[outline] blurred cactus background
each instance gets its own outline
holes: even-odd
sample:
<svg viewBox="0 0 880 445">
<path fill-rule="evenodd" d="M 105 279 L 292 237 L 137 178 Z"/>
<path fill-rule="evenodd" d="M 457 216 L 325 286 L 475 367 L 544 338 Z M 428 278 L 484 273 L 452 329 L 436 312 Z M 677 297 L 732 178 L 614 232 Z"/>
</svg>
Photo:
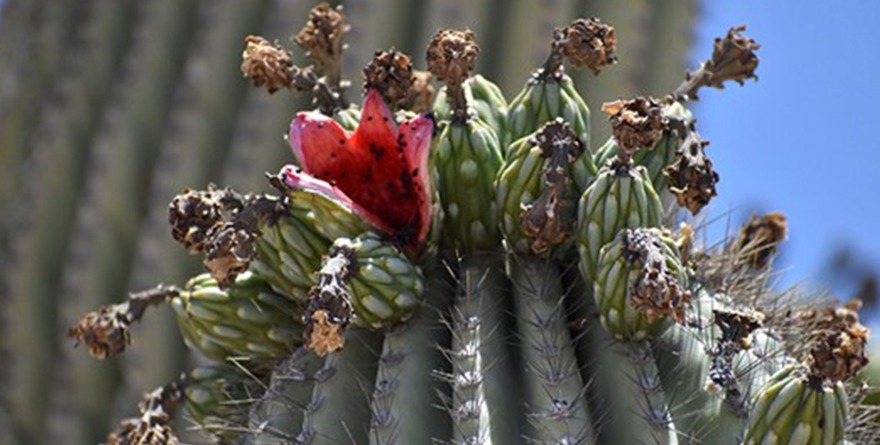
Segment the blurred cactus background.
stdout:
<svg viewBox="0 0 880 445">
<path fill-rule="evenodd" d="M 180 284 L 203 269 L 198 258 L 187 255 L 168 234 L 167 213 L 169 199 L 186 187 L 204 188 L 209 182 L 255 192 L 268 190 L 260 171 L 275 171 L 292 157 L 283 136 L 295 111 L 309 108 L 307 99 L 285 94 L 270 95 L 249 85 L 240 72 L 243 36 L 257 34 L 284 42 L 302 26 L 315 0 L 5 0 L 0 3 L 0 282 L 0 445 L 99 443 L 120 419 L 133 415 L 142 393 L 172 380 L 198 360 L 184 349 L 170 306 L 156 311 L 137 328 L 136 346 L 119 359 L 98 361 L 73 348 L 65 333 L 83 313 L 159 282 Z M 660 96 L 676 88 L 688 66 L 700 12 L 699 0 L 648 1 L 510 0 L 341 0 L 351 25 L 344 62 L 344 77 L 359 82 L 361 70 L 376 50 L 393 46 L 414 56 L 417 69 L 424 69 L 423 50 L 439 27 L 473 29 L 484 51 L 476 71 L 497 82 L 509 99 L 519 90 L 530 71 L 544 61 L 553 29 L 577 17 L 597 16 L 616 27 L 619 63 L 597 77 L 587 70 L 570 72 L 591 110 L 594 145 L 609 138 L 607 116 L 598 111 L 603 102 L 639 94 Z M 871 270 L 854 269 L 843 253 L 828 273 L 837 276 L 848 270 L 862 286 L 866 303 L 876 303 L 877 281 Z M 185 443 L 202 442 L 197 436 L 185 436 Z"/>
</svg>

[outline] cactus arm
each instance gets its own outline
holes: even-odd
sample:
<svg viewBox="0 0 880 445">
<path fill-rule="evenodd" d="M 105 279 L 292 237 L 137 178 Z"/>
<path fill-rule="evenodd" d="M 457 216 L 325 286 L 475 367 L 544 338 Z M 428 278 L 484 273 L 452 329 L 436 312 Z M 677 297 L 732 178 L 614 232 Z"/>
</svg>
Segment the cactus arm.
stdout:
<svg viewBox="0 0 880 445">
<path fill-rule="evenodd" d="M 496 259 L 490 256 L 475 255 L 463 259 L 458 280 L 459 287 L 452 309 L 452 349 L 448 352 L 452 363 L 452 374 L 446 376 L 452 385 L 452 397 L 448 404 L 453 419 L 452 444 L 478 444 L 483 445 L 517 443 L 520 435 L 518 397 L 513 360 L 506 339 L 499 337 L 506 331 L 504 277 Z"/>
<path fill-rule="evenodd" d="M 381 345 L 381 337 L 378 333 L 356 328 L 346 329 L 345 347 L 341 351 L 328 354 L 321 369 L 316 372 L 314 387 L 311 400 L 304 408 L 304 418 L 302 428 L 294 443 L 306 445 L 336 445 L 344 443 L 363 444 L 368 443 L 368 433 L 370 417 L 370 396 L 366 385 L 375 379 L 377 368 L 377 354 Z"/>
<path fill-rule="evenodd" d="M 323 359 L 308 353 L 303 349 L 298 349 L 287 359 L 279 364 L 273 372 L 265 392 L 251 408 L 248 429 L 248 433 L 243 436 L 241 442 L 245 444 L 262 445 L 279 445 L 291 442 L 300 431 L 303 424 L 304 409 L 311 399 L 315 382 L 312 376 L 323 363 Z"/>
<path fill-rule="evenodd" d="M 443 358 L 438 348 L 431 345 L 446 344 L 448 338 L 436 311 L 447 305 L 451 295 L 446 295 L 449 288 L 436 272 L 429 280 L 426 289 L 425 304 L 410 321 L 393 328 L 386 334 L 373 394 L 370 445 L 415 444 L 429 444 L 434 439 L 446 440 L 451 427 L 450 419 L 437 410 L 438 403 L 429 403 L 438 395 L 437 381 L 432 376 L 432 371 L 440 367 Z"/>
<path fill-rule="evenodd" d="M 562 281 L 555 264 L 549 260 L 526 256 L 518 256 L 511 259 L 509 265 L 518 322 L 518 333 L 522 340 L 522 355 L 525 366 L 525 401 L 530 428 L 527 434 L 535 443 L 550 444 L 574 443 L 587 445 L 596 443 L 594 421 L 587 403 L 587 391 L 580 374 L 565 316 L 562 298 Z"/>
</svg>

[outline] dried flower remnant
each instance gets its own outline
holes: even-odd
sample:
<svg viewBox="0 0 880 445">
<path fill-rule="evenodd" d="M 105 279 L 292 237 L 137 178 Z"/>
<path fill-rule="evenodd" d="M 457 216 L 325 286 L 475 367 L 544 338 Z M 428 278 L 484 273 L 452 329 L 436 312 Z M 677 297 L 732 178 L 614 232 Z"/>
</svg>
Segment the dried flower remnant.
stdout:
<svg viewBox="0 0 880 445">
<path fill-rule="evenodd" d="M 435 91 L 431 81 L 433 76 L 429 71 L 413 70 L 413 80 L 410 92 L 410 96 L 407 102 L 408 108 L 417 113 L 426 113 L 432 111 L 433 104 L 435 95 Z"/>
<path fill-rule="evenodd" d="M 787 237 L 787 219 L 783 213 L 774 212 L 761 216 L 753 215 L 750 219 L 740 230 L 739 237 L 730 245 L 734 252 L 738 252 L 745 260 L 749 266 L 755 269 L 762 269 L 767 267 L 776 253 L 778 244 Z"/>
<path fill-rule="evenodd" d="M 248 35 L 245 40 L 245 48 L 242 55 L 241 71 L 245 77 L 251 78 L 256 87 L 265 87 L 271 95 L 280 89 L 289 87 L 293 81 L 291 74 L 293 66 L 293 61 L 289 52 L 278 44 L 273 44 L 261 36 Z"/>
<path fill-rule="evenodd" d="M 616 44 L 613 27 L 605 24 L 595 17 L 587 19 L 577 19 L 566 27 L 557 29 L 554 34 L 553 47 L 575 67 L 587 67 L 595 74 L 599 73 L 602 67 L 616 62 Z"/>
<path fill-rule="evenodd" d="M 357 266 L 354 252 L 346 246 L 338 246 L 325 258 L 321 269 L 317 274 L 317 284 L 311 289 L 309 305 L 304 318 L 306 324 L 304 336 L 307 348 L 320 356 L 342 349 L 344 345 L 344 330 L 351 321 L 353 316 L 353 309 L 350 295 L 347 285 L 349 278 Z"/>
<path fill-rule="evenodd" d="M 139 404 L 140 417 L 135 417 L 122 420 L 115 431 L 106 438 L 108 445 L 179 445 L 180 441 L 170 425 L 173 420 L 178 406 L 184 396 L 185 381 L 182 377 L 181 380 L 156 389 L 146 395 L 144 399 Z"/>
<path fill-rule="evenodd" d="M 815 328 L 810 334 L 811 346 L 807 360 L 812 378 L 831 382 L 846 381 L 856 376 L 869 362 L 867 355 L 867 343 L 870 330 L 859 322 L 858 310 L 861 306 L 861 302 L 857 300 L 842 307 L 834 307 L 814 311 L 808 315 L 813 321 Z"/>
<path fill-rule="evenodd" d="M 635 151 L 641 148 L 650 150 L 656 145 L 665 130 L 667 121 L 662 114 L 662 108 L 658 102 L 652 98 L 638 97 L 631 100 L 619 100 L 603 104 L 602 108 L 609 116 L 612 128 L 612 133 L 619 147 L 619 157 L 623 160 L 629 160 Z"/>
<path fill-rule="evenodd" d="M 414 82 L 413 68 L 411 59 L 407 54 L 393 49 L 385 51 L 377 51 L 372 59 L 363 70 L 364 78 L 363 91 L 368 92 L 371 88 L 379 91 L 387 104 L 392 108 L 396 108 L 410 97 L 410 91 Z"/>
<path fill-rule="evenodd" d="M 97 312 L 90 312 L 83 316 L 68 332 L 68 337 L 74 339 L 77 345 L 81 342 L 85 344 L 89 352 L 94 358 L 103 360 L 121 354 L 131 342 L 129 330 L 133 324 L 139 322 L 142 318 L 146 308 L 163 304 L 176 296 L 180 290 L 174 287 L 160 285 L 155 288 L 145 291 L 131 294 L 127 302 L 120 304 L 103 306 Z"/>
<path fill-rule="evenodd" d="M 446 84 L 448 99 L 455 115 L 459 117 L 465 117 L 467 105 L 462 85 L 476 65 L 476 58 L 480 51 L 480 47 L 475 41 L 474 33 L 469 30 L 462 31 L 449 29 L 442 29 L 435 34 L 428 46 L 426 59 L 429 72 Z"/>
<path fill-rule="evenodd" d="M 551 46 L 551 51 L 542 67 L 534 75 L 534 80 L 545 81 L 552 79 L 559 80 L 563 74 L 562 61 L 566 60 L 575 68 L 588 67 L 594 74 L 598 74 L 604 66 L 616 63 L 616 43 L 613 26 L 602 23 L 598 18 L 592 17 L 588 19 L 577 19 L 565 27 L 555 29 Z"/>
<path fill-rule="evenodd" d="M 727 396 L 737 398 L 741 396 L 734 366 L 734 359 L 739 352 L 751 348 L 752 341 L 751 337 L 752 333 L 763 326 L 764 314 L 750 310 L 714 309 L 713 314 L 715 323 L 721 330 L 721 337 L 717 339 L 714 345 L 707 351 L 712 359 L 708 377 L 708 390 L 714 393 L 723 389 Z"/>
<path fill-rule="evenodd" d="M 236 276 L 243 272 L 256 255 L 254 242 L 259 235 L 258 225 L 261 221 L 272 220 L 285 212 L 285 204 L 280 200 L 266 196 L 243 196 L 229 189 L 220 190 L 210 187 L 205 191 L 194 191 L 188 190 L 174 197 L 169 207 L 169 220 L 174 238 L 194 253 L 205 252 L 204 264 L 222 287 L 226 287 L 234 281 Z"/>
<path fill-rule="evenodd" d="M 685 323 L 685 310 L 691 299 L 691 294 L 680 285 L 677 278 L 667 265 L 667 260 L 662 239 L 656 229 L 627 229 L 624 238 L 625 259 L 630 262 L 637 262 L 641 265 L 636 277 L 630 284 L 629 292 L 631 305 L 645 315 L 646 319 L 650 322 L 663 318 L 670 318 L 681 324 Z"/>
<path fill-rule="evenodd" d="M 560 118 L 545 125 L 536 135 L 533 143 L 542 149 L 542 157 L 549 158 L 542 173 L 542 179 L 545 186 L 541 195 L 530 204 L 524 207 L 520 219 L 521 226 L 525 234 L 532 239 L 531 248 L 534 253 L 541 254 L 549 249 L 566 241 L 572 233 L 576 220 L 576 199 L 570 191 L 572 181 L 567 174 L 569 164 L 573 163 L 586 151 L 583 143 L 579 140 L 569 124 Z"/>
<path fill-rule="evenodd" d="M 326 3 L 322 3 L 311 9 L 307 23 L 301 31 L 293 37 L 294 41 L 306 51 L 307 55 L 314 60 L 327 80 L 327 84 L 337 91 L 341 88 L 341 59 L 344 48 L 344 36 L 350 29 L 341 7 L 334 8 Z"/>
<path fill-rule="evenodd" d="M 714 171 L 712 161 L 705 155 L 704 150 L 709 143 L 702 140 L 695 131 L 690 130 L 679 149 L 676 162 L 664 168 L 663 173 L 668 182 L 670 192 L 674 194 L 679 205 L 686 208 L 695 216 L 717 194 L 716 183 L 720 180 L 718 173 Z"/>
<path fill-rule="evenodd" d="M 757 78 L 754 73 L 759 63 L 759 58 L 755 52 L 762 47 L 754 40 L 740 34 L 747 29 L 745 25 L 729 28 L 725 37 L 715 39 L 712 58 L 704 62 L 696 72 L 688 74 L 686 79 L 672 94 L 672 98 L 676 100 L 696 100 L 698 91 L 701 87 L 708 86 L 716 88 L 723 88 L 724 82 L 734 81 L 742 85 L 746 79 Z"/>
</svg>

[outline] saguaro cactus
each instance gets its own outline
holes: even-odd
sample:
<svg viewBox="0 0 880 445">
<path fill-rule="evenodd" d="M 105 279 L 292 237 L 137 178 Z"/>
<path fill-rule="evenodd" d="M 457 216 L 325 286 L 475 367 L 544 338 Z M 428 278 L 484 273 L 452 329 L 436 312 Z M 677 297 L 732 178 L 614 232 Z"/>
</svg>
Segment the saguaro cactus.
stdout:
<svg viewBox="0 0 880 445">
<path fill-rule="evenodd" d="M 680 39 L 669 31 L 691 14 L 640 1 L 624 6 L 599 5 L 604 18 L 565 19 L 574 2 L 514 2 L 502 11 L 473 2 L 386 1 L 402 12 L 429 11 L 400 23 L 406 34 L 359 21 L 357 11 L 374 14 L 383 1 L 361 0 L 342 8 L 288 1 L 105 3 L 97 1 L 64 6 L 88 19 L 88 32 L 76 33 L 66 20 L 40 22 L 47 39 L 77 34 L 80 51 L 99 61 L 54 88 L 73 101 L 43 113 L 31 102 L 54 77 L 41 73 L 15 98 L 24 116 L 39 115 L 47 154 L 27 162 L 44 167 L 26 187 L 35 199 L 15 210 L 32 225 L 3 260 L 3 287 L 14 290 L 3 304 L 4 353 L 23 358 L 0 368 L 14 390 L 0 411 L 0 441 L 71 443 L 97 440 L 119 420 L 108 444 L 187 442 L 188 424 L 216 443 L 273 444 L 534 444 L 663 443 L 673 444 L 872 443 L 880 435 L 877 414 L 858 405 L 861 392 L 851 381 L 864 365 L 867 334 L 853 306 L 828 308 L 779 295 L 766 286 L 777 244 L 786 236 L 781 214 L 752 219 L 737 237 L 713 248 L 695 244 L 691 227 L 674 230 L 669 223 L 700 212 L 715 194 L 718 177 L 688 108 L 700 89 L 753 78 L 759 46 L 736 28 L 717 40 L 713 56 L 692 73 L 681 76 Z M 44 346 L 79 312 L 98 305 L 68 331 L 99 363 L 64 345 L 61 366 L 28 348 L 27 337 Z M 27 140 L 27 120 L 4 107 L 3 142 Z M 173 283 L 130 295 L 125 303 L 107 304 L 113 295 L 152 279 Z M 147 39 L 110 19 L 119 15 L 145 29 L 164 28 L 161 38 Z M 26 16 L 48 14 L 52 8 L 9 0 L 9 11 Z M 291 50 L 278 40 L 297 17 L 308 17 Z M 363 101 L 347 79 L 364 63 Z M 415 53 L 427 43 L 426 72 L 414 69 L 419 61 L 390 45 Z M 553 26 L 531 19 L 530 6 L 555 17 Z M 1 184 L 24 181 L 13 163 Z M 626 97 L 589 112 L 597 98 Z M 88 203 L 75 219 L 71 195 Z M 136 409 L 131 396 L 155 386 Z M 292 157 L 282 154 L 285 120 Z M 1 151 L 12 162 L 26 158 L 18 151 Z M 119 82 L 108 96 L 95 85 Z M 0 250 L 14 238 L 4 225 Z M 60 246 L 62 255 L 49 255 L 44 243 Z M 185 251 L 202 258 L 202 274 Z M 207 185 L 210 180 L 254 193 Z M 13 53 L 1 38 L 0 58 Z M 648 31 L 638 24 L 662 16 Z M 586 77 L 566 67 L 589 67 Z M 676 89 L 670 71 L 685 79 Z M 506 27 L 487 25 L 502 16 Z M 185 348 L 195 354 L 185 366 Z"/>
</svg>

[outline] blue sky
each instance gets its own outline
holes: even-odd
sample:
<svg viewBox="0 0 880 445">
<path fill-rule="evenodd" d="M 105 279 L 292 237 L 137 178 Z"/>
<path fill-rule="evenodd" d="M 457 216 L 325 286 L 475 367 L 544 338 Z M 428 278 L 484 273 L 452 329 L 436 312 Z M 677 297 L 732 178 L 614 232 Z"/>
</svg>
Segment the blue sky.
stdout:
<svg viewBox="0 0 880 445">
<path fill-rule="evenodd" d="M 700 133 L 711 142 L 709 152 L 722 179 L 709 215 L 720 215 L 732 209 L 736 224 L 745 219 L 750 211 L 783 211 L 789 218 L 790 235 L 780 260 L 786 271 L 784 282 L 790 284 L 809 279 L 815 285 L 826 286 L 829 278 L 816 275 L 829 259 L 830 253 L 843 242 L 854 247 L 856 252 L 875 269 L 880 268 L 880 144 L 877 131 L 880 114 L 880 38 L 877 33 L 880 22 L 880 3 L 869 1 L 813 2 L 746 2 L 729 0 L 704 3 L 693 56 L 694 63 L 709 56 L 713 37 L 722 35 L 731 24 L 749 24 L 747 34 L 762 44 L 759 82 L 704 92 L 696 109 Z M 717 240 L 725 230 L 722 222 L 711 232 Z"/>
</svg>

